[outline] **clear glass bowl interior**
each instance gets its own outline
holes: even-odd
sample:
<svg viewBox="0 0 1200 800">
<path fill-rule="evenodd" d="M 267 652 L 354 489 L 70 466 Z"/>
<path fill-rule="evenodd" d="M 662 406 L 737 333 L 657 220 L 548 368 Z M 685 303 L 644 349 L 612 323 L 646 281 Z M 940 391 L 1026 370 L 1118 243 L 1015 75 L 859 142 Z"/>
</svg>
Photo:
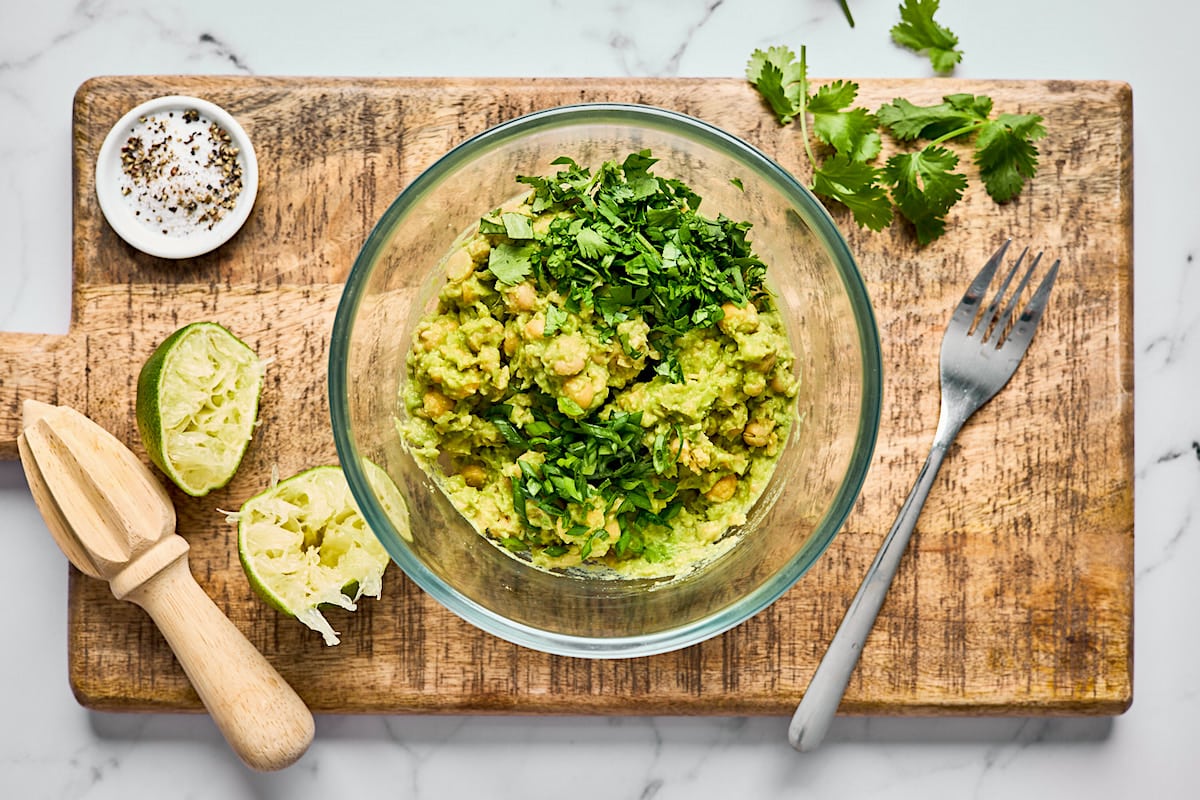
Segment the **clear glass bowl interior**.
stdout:
<svg viewBox="0 0 1200 800">
<path fill-rule="evenodd" d="M 589 657 L 643 656 L 686 646 L 716 635 L 760 611 L 795 584 L 831 542 L 857 498 L 874 446 L 880 411 L 880 353 L 873 314 L 854 260 L 824 208 L 790 175 L 748 144 L 700 121 L 658 108 L 607 104 L 566 107 L 539 112 L 489 130 L 449 152 L 404 190 L 383 216 L 365 244 L 348 279 L 333 329 L 329 370 L 332 423 L 339 457 L 367 522 L 408 577 L 445 606 L 480 628 L 518 644 L 551 653 Z M 706 567 L 675 581 L 601 580 L 546 573 L 521 562 L 477 534 L 401 445 L 395 422 L 405 412 L 399 399 L 412 327 L 445 279 L 437 266 L 454 241 L 483 215 L 520 193 L 517 174 L 550 174 L 560 154 L 592 166 L 642 148 L 653 151 L 657 174 L 683 179 L 703 198 L 701 212 L 751 221 L 753 247 L 769 265 L 770 282 L 787 322 L 801 380 L 797 404 L 798 419 L 769 486 L 742 529 L 738 544 Z M 384 468 L 407 502 L 409 520 L 391 518 L 365 476 L 365 460 Z"/>
</svg>

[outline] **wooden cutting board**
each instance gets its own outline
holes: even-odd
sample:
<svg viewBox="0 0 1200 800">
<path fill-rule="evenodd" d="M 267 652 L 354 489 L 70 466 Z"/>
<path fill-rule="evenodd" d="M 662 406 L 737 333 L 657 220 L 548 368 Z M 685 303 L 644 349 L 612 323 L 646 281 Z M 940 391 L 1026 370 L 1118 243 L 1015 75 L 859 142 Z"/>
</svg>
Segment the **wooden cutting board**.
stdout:
<svg viewBox="0 0 1200 800">
<path fill-rule="evenodd" d="M 134 387 L 139 366 L 159 341 L 183 323 L 204 319 L 222 321 L 270 360 L 259 431 L 236 478 L 227 488 L 199 500 L 174 492 L 181 532 L 191 543 L 191 565 L 201 585 L 317 712 L 490 712 L 788 714 L 800 696 L 926 455 L 937 417 L 937 354 L 948 313 L 981 263 L 1007 235 L 1063 259 L 1062 274 L 1044 322 L 1012 385 L 971 421 L 949 454 L 841 708 L 844 712 L 880 714 L 1116 714 L 1131 703 L 1133 570 L 1132 451 L 1132 96 L 1125 83 L 1056 81 L 862 80 L 860 102 L 871 109 L 898 96 L 929 104 L 954 91 L 989 94 L 1000 111 L 1042 113 L 1050 135 L 1041 143 L 1041 174 L 1015 202 L 999 207 L 986 197 L 970 165 L 971 188 L 950 216 L 948 236 L 922 249 L 900 224 L 880 234 L 858 230 L 845 214 L 835 214 L 861 266 L 878 315 L 886 375 L 879 444 L 861 497 L 843 531 L 809 574 L 771 608 L 718 638 L 679 652 L 632 660 L 595 661 L 546 656 L 484 634 L 441 608 L 393 566 L 387 573 L 382 599 L 328 614 L 344 641 L 335 648 L 253 595 L 238 564 L 235 531 L 219 509 L 234 509 L 267 484 L 272 466 L 285 476 L 315 464 L 336 463 L 325 388 L 327 342 L 340 290 L 361 244 L 394 196 L 445 150 L 494 124 L 535 109 L 584 101 L 625 101 L 663 106 L 703 118 L 751 141 L 806 181 L 809 173 L 796 126 L 780 128 L 749 86 L 736 79 L 535 80 L 104 77 L 85 82 L 74 99 L 74 288 L 71 330 L 66 336 L 0 334 L 0 455 L 13 459 L 23 398 L 73 405 L 103 424 L 144 457 L 134 425 Z M 213 254 L 181 263 L 154 259 L 126 247 L 103 220 L 93 189 L 94 161 L 104 135 L 123 113 L 142 100 L 173 93 L 202 96 L 232 111 L 253 138 L 262 170 L 257 206 L 243 231 Z M 199 710 L 199 702 L 155 627 L 137 607 L 114 600 L 105 584 L 69 571 L 69 676 L 80 703 L 99 710 Z"/>
</svg>

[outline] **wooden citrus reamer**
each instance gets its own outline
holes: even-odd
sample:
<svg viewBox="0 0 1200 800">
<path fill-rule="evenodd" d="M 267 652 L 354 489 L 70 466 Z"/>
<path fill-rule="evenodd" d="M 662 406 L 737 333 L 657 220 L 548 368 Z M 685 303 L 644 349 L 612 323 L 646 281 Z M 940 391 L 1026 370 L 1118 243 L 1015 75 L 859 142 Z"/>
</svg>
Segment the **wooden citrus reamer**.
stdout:
<svg viewBox="0 0 1200 800">
<path fill-rule="evenodd" d="M 147 611 L 163 634 L 208 711 L 236 753 L 248 766 L 261 770 L 281 769 L 303 755 L 315 734 L 312 714 L 298 695 L 197 584 L 187 564 L 188 542 L 175 532 L 176 516 L 170 497 L 149 469 L 117 438 L 76 410 L 26 399 L 23 406 L 23 431 L 17 443 L 31 492 L 55 540 L 71 562 L 85 574 L 108 581 L 115 597 L 135 603 Z"/>
</svg>

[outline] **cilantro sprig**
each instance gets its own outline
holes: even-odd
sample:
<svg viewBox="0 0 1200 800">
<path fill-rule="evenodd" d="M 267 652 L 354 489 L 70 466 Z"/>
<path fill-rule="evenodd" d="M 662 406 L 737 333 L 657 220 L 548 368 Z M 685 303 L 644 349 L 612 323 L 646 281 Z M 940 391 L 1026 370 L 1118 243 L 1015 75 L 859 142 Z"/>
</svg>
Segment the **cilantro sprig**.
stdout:
<svg viewBox="0 0 1200 800">
<path fill-rule="evenodd" d="M 1033 143 L 1047 135 L 1040 115 L 1001 113 L 994 120 L 991 116 L 993 102 L 990 97 L 959 93 L 945 96 L 941 103 L 925 106 L 918 106 L 900 97 L 880 108 L 877 114 L 879 120 L 897 140 L 909 141 L 921 138 L 932 140 L 922 152 L 938 150 L 940 144 L 950 140 L 975 135 L 974 161 L 978 168 L 988 194 L 998 203 L 1008 202 L 1019 193 L 1027 180 L 1036 176 L 1039 152 Z"/>
<path fill-rule="evenodd" d="M 813 170 L 813 192 L 847 207 L 858 225 L 878 232 L 892 223 L 896 211 L 911 224 L 918 241 L 924 245 L 943 235 L 949 210 L 960 200 L 967 186 L 967 177 L 958 171 L 959 156 L 943 144 L 974 137 L 974 162 L 988 194 L 998 203 L 1010 202 L 1036 174 L 1038 162 L 1036 142 L 1046 134 L 1040 115 L 1003 113 L 993 118 L 991 98 L 961 93 L 945 96 L 941 103 L 921 107 L 899 97 L 874 112 L 854 107 L 859 85 L 846 81 L 836 81 L 812 91 L 807 76 L 806 48 L 801 46 L 799 60 L 789 48 L 779 46 L 753 51 L 745 75 L 767 101 L 782 125 L 798 119 L 805 151 Z M 870 163 L 882 152 L 880 127 L 900 143 L 929 140 L 920 150 L 892 154 L 881 168 Z M 812 145 L 813 136 L 827 148 L 819 157 Z M 807 120 L 812 117 L 811 137 Z"/>
</svg>

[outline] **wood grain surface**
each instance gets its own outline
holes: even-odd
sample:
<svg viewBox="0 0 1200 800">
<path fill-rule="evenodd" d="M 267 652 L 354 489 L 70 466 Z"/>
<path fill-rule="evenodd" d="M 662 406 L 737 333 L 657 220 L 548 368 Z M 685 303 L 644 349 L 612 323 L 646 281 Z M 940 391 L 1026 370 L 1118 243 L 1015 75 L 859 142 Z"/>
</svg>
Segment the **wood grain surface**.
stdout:
<svg viewBox="0 0 1200 800">
<path fill-rule="evenodd" d="M 261 602 L 249 588 L 237 560 L 235 531 L 219 509 L 234 509 L 265 485 L 273 465 L 284 475 L 335 459 L 325 386 L 327 342 L 340 290 L 361 244 L 393 197 L 445 150 L 494 124 L 536 109 L 573 102 L 612 100 L 658 105 L 703 118 L 753 142 L 805 181 L 809 174 L 796 127 L 780 128 L 749 86 L 735 79 L 360 79 L 205 77 L 103 77 L 83 84 L 74 104 L 74 288 L 71 329 L 66 337 L 0 333 L 0 455 L 13 459 L 23 398 L 74 406 L 102 424 L 144 457 L 134 425 L 134 388 L 139 365 L 163 337 L 184 323 L 202 319 L 220 320 L 272 363 L 264 393 L 259 431 L 234 482 L 200 500 L 171 490 L 199 584 L 317 712 L 486 712 L 788 714 L 794 707 L 925 458 L 938 415 L 937 354 L 949 310 L 986 257 L 1008 235 L 1063 259 L 1062 273 L 1044 322 L 1013 384 L 970 422 L 949 454 L 841 708 L 848 714 L 1116 714 L 1132 700 L 1133 508 L 1132 477 L 1132 95 L 1122 83 L 1053 81 L 861 80 L 860 102 L 873 109 L 899 95 L 924 104 L 956 91 L 990 94 L 998 110 L 1044 114 L 1040 175 L 1014 202 L 998 207 L 984 193 L 972 165 L 967 196 L 950 214 L 948 236 L 922 249 L 902 225 L 873 234 L 834 213 L 857 257 L 877 312 L 885 363 L 885 393 L 879 442 L 864 490 L 845 528 L 813 569 L 775 605 L 722 636 L 678 652 L 647 658 L 601 661 L 547 656 L 486 635 L 446 611 L 393 567 L 386 575 L 382 599 L 328 614 L 343 638 L 337 647 Z M 247 225 L 231 242 L 209 255 L 181 263 L 144 256 L 124 244 L 103 220 L 93 189 L 94 161 L 104 135 L 121 114 L 143 100 L 173 92 L 206 97 L 234 113 L 254 141 L 262 173 L 257 205 Z M 200 703 L 160 635 L 140 608 L 114 600 L 105 583 L 69 570 L 69 672 L 72 689 L 85 707 L 115 710 L 200 710 Z"/>
</svg>

